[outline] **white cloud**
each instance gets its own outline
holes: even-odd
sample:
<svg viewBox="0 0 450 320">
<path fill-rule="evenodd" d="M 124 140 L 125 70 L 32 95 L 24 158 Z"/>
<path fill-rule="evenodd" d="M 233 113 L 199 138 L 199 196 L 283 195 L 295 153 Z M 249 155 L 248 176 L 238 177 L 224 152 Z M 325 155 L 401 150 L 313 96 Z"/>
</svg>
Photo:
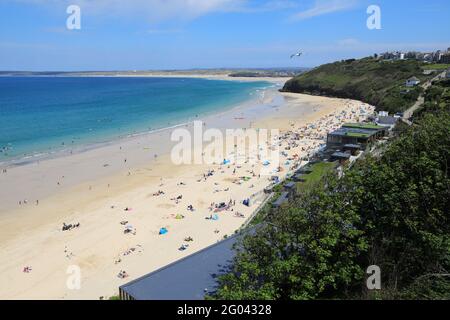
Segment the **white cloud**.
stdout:
<svg viewBox="0 0 450 320">
<path fill-rule="evenodd" d="M 327 14 L 330 14 L 335 12 L 347 10 L 352 8 L 356 6 L 358 1 L 356 0 L 316 0 L 313 7 L 306 10 L 298 13 L 292 16 L 290 20 L 303 20 Z"/>
</svg>

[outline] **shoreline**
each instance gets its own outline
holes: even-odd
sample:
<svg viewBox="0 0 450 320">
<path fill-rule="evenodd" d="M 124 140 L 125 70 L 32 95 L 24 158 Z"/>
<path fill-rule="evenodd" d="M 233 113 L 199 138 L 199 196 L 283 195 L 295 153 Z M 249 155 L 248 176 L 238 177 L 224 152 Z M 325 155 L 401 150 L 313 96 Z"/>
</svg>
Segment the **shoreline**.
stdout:
<svg viewBox="0 0 450 320">
<path fill-rule="evenodd" d="M 280 96 L 276 88 L 269 87 L 264 90 L 263 98 L 259 95 L 224 110 L 216 110 L 211 113 L 197 119 L 148 132 L 133 133 L 126 136 L 114 138 L 109 141 L 79 145 L 72 149 L 65 149 L 47 153 L 43 153 L 38 157 L 22 162 L 23 158 L 6 162 L 0 162 L 0 170 L 7 169 L 9 175 L 9 181 L 0 181 L 0 200 L 3 200 L 0 209 L 0 218 L 10 210 L 22 209 L 17 204 L 21 201 L 31 202 L 40 201 L 53 194 L 68 190 L 73 187 L 113 175 L 123 174 L 135 168 L 144 166 L 147 162 L 152 163 L 157 157 L 168 156 L 171 148 L 170 143 L 164 146 L 159 145 L 159 141 L 170 141 L 170 135 L 174 129 L 183 128 L 192 128 L 194 121 L 203 121 L 207 127 L 220 128 L 219 129 L 249 127 L 252 121 L 261 116 L 261 112 L 265 114 L 271 113 L 271 104 L 276 103 L 282 105 L 284 101 L 273 101 Z M 39 184 L 27 185 L 28 191 L 18 187 L 14 194 L 5 195 L 3 191 L 7 191 L 8 185 L 24 185 L 28 183 L 19 172 L 18 179 L 14 178 L 14 173 L 21 168 L 29 175 L 33 173 L 36 175 L 41 171 L 49 172 L 56 171 L 54 175 L 47 174 L 47 178 L 54 181 L 54 185 L 48 190 L 40 190 Z M 105 159 L 104 163 L 97 163 L 98 168 L 108 164 L 108 168 L 103 168 L 104 173 L 97 172 L 86 175 L 81 174 L 79 178 L 71 180 L 64 174 L 65 169 L 57 169 L 65 166 L 66 162 L 80 163 L 93 158 Z M 138 153 L 141 147 L 150 155 L 144 159 L 140 154 L 135 161 L 128 158 L 126 153 Z M 238 121 L 233 118 L 244 115 L 244 119 Z M 126 166 L 119 163 L 126 158 L 127 162 Z M 37 195 L 33 197 L 33 189 L 38 190 Z M 34 182 L 37 178 L 30 177 Z M 17 197 L 18 193 L 25 196 Z M 8 177 L 0 175 L 0 178 Z"/>
<path fill-rule="evenodd" d="M 7 299 L 95 299 L 116 294 L 120 285 L 210 245 L 237 230 L 252 214 L 262 199 L 255 197 L 252 207 L 245 207 L 240 202 L 246 198 L 259 193 L 270 183 L 267 178 L 252 176 L 250 172 L 260 170 L 262 166 L 187 165 L 177 166 L 171 163 L 168 156 L 161 152 L 157 158 L 143 148 L 151 143 L 160 144 L 168 138 L 168 133 L 157 133 L 151 141 L 148 135 L 134 137 L 120 149 L 116 145 L 62 158 L 43 161 L 38 165 L 30 165 L 14 168 L 7 172 L 9 181 L 1 180 L 4 200 L 25 192 L 24 187 L 37 192 L 47 188 L 50 196 L 40 199 L 39 205 L 34 205 L 30 196 L 28 204 L 17 209 L 4 211 L 0 216 L 0 282 L 7 284 L 0 291 L 0 297 Z M 325 133 L 342 120 L 339 113 L 350 108 L 357 110 L 364 103 L 349 100 L 285 94 L 274 92 L 273 96 L 265 97 L 265 103 L 226 112 L 207 121 L 207 127 L 235 128 L 279 128 L 285 133 L 294 130 L 306 130 L 307 134 L 290 153 L 304 155 L 320 146 Z M 82 290 L 69 290 L 65 287 L 67 266 L 79 265 L 83 273 Z M 219 221 L 205 220 L 210 214 L 210 203 L 227 202 L 230 198 L 237 202 L 233 209 L 219 214 Z M 60 231 L 63 223 L 81 223 L 80 228 L 64 232 Z M 192 236 L 194 240 L 186 251 L 178 251 L 186 236 Z M 124 220 L 135 229 L 135 234 L 124 234 Z M 285 176 L 295 166 L 293 161 L 278 175 Z M 126 279 L 119 279 L 116 274 L 125 269 L 131 276 Z M 162 237 L 157 234 L 160 227 L 168 227 L 169 235 Z M 314 131 L 302 127 L 314 122 L 321 130 Z M 201 176 L 213 169 L 215 175 L 203 181 Z M 56 186 L 54 178 L 65 174 L 60 186 Z M 25 274 L 21 269 L 29 265 L 33 272 Z M 162 189 L 166 194 L 156 197 L 152 194 Z M 290 139 L 282 138 L 283 146 L 291 143 Z M 195 207 L 194 213 L 185 209 L 190 204 Z M 173 200 L 181 193 L 184 197 L 178 202 Z M 250 181 L 238 180 L 243 176 L 250 176 Z M 185 219 L 177 220 L 175 215 L 182 215 Z M 246 218 L 235 217 L 237 211 Z M 127 163 L 122 162 L 125 155 L 128 159 Z M 109 167 L 102 167 L 107 160 Z M 345 117 L 353 117 L 349 111 Z M 124 211 L 128 206 L 133 210 Z"/>
<path fill-rule="evenodd" d="M 97 137 L 101 140 L 84 141 L 71 147 L 52 147 L 46 150 L 39 150 L 5 159 L 0 160 L 0 170 L 7 169 L 18 166 L 31 164 L 35 162 L 43 161 L 59 157 L 63 157 L 77 153 L 88 151 L 98 148 L 101 148 L 112 144 L 124 142 L 137 136 L 156 134 L 184 126 L 189 125 L 198 118 L 204 118 L 209 119 L 213 117 L 244 108 L 257 103 L 260 98 L 259 96 L 249 97 L 243 101 L 225 106 L 218 109 L 184 119 L 177 123 L 149 130 L 147 129 L 138 129 L 136 131 L 121 135 L 105 137 Z M 133 76 L 121 75 L 115 76 L 109 75 L 105 76 L 101 75 L 79 76 L 50 76 L 53 77 L 110 77 L 112 78 L 121 77 L 179 78 L 196 78 L 214 81 L 216 80 L 229 81 L 236 81 L 240 82 L 241 80 L 222 76 L 188 75 L 162 75 L 151 75 Z M 277 78 L 272 81 L 266 80 L 269 78 L 260 78 L 253 80 L 247 82 L 267 82 L 267 86 L 262 90 L 256 90 L 255 93 L 266 92 L 274 92 L 275 88 L 283 85 Z M 34 77 L 50 77 L 48 76 L 31 76 Z"/>
</svg>

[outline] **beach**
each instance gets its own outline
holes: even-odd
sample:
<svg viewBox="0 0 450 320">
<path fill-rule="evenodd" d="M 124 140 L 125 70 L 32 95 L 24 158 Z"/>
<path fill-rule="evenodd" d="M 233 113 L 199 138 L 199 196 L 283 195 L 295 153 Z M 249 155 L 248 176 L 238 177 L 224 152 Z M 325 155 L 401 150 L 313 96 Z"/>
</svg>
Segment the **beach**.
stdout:
<svg viewBox="0 0 450 320">
<path fill-rule="evenodd" d="M 169 153 L 175 144 L 169 137 L 176 127 L 151 133 L 132 136 L 97 147 L 12 167 L 0 175 L 0 284 L 0 299 L 106 299 L 117 294 L 119 286 L 215 243 L 239 229 L 265 199 L 263 190 L 271 184 L 271 177 L 260 173 L 264 166 L 262 162 L 237 165 L 230 163 L 174 165 Z M 327 133 L 347 122 L 364 120 L 375 109 L 358 101 L 283 93 L 270 89 L 256 102 L 245 104 L 219 114 L 207 116 L 201 119 L 207 128 L 237 128 L 280 129 L 277 145 L 282 152 L 280 170 L 276 175 L 281 179 L 306 162 L 307 157 L 325 143 Z M 70 289 L 67 284 L 72 266 L 79 266 L 81 273 L 81 288 Z M 246 206 L 241 202 L 246 199 L 252 199 L 251 206 Z M 180 126 L 190 130 L 194 124 L 190 123 Z M 63 232 L 63 224 L 69 227 Z M 160 235 L 162 229 L 168 232 Z"/>
</svg>

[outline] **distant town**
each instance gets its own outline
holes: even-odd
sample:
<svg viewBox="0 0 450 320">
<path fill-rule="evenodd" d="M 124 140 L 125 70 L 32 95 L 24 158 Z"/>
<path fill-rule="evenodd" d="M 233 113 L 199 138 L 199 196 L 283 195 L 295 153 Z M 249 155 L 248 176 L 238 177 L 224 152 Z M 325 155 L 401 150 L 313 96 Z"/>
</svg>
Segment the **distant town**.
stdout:
<svg viewBox="0 0 450 320">
<path fill-rule="evenodd" d="M 433 63 L 450 64 L 450 46 L 447 50 L 443 51 L 439 50 L 432 52 L 415 52 L 417 51 L 403 52 L 399 51 L 387 52 L 379 54 L 375 54 L 375 58 L 386 60 L 398 60 L 413 59 L 424 62 Z"/>
</svg>

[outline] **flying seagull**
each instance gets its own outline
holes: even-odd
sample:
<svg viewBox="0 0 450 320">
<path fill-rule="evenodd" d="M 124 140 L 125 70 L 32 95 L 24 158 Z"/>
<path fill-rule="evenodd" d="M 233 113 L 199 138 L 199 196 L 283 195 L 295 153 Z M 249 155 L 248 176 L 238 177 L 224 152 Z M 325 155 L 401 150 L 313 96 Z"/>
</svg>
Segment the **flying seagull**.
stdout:
<svg viewBox="0 0 450 320">
<path fill-rule="evenodd" d="M 302 52 L 299 52 L 295 54 L 292 54 L 290 58 L 292 59 L 292 58 L 296 57 L 300 57 L 302 54 Z"/>
</svg>

